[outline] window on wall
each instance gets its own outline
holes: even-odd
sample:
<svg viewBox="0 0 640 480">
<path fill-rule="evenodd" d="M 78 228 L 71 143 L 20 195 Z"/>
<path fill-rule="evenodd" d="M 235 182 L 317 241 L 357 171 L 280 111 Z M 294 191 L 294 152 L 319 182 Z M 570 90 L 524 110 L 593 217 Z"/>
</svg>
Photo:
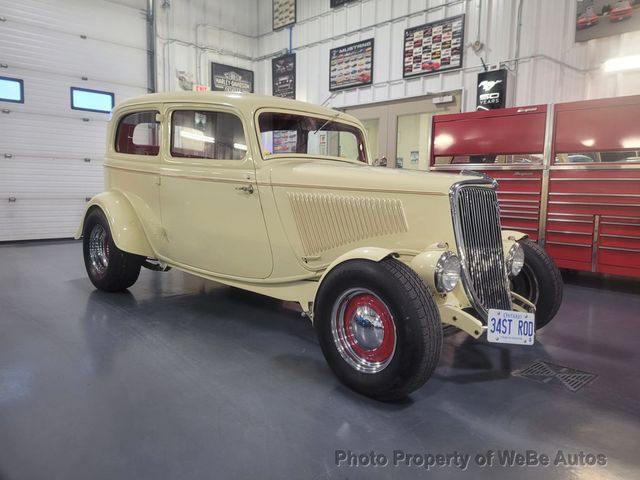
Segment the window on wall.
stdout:
<svg viewBox="0 0 640 480">
<path fill-rule="evenodd" d="M 182 110 L 173 112 L 172 122 L 171 155 L 175 157 L 212 159 L 221 160 L 239 160 L 245 157 L 247 150 L 247 145 L 241 120 L 233 114 L 222 112 Z"/>
<path fill-rule="evenodd" d="M 110 92 L 92 90 L 74 87 L 71 87 L 70 91 L 71 97 L 71 109 L 105 113 L 111 113 L 114 105 L 114 94 Z"/>
<path fill-rule="evenodd" d="M 4 101 L 20 103 L 24 103 L 24 92 L 23 81 L 20 79 L 11 78 L 7 77 L 0 77 L 0 101 Z"/>
<path fill-rule="evenodd" d="M 158 111 L 144 111 L 126 115 L 119 121 L 116 138 L 116 151 L 120 153 L 153 156 L 158 155 L 160 142 L 160 124 L 156 118 Z"/>
</svg>

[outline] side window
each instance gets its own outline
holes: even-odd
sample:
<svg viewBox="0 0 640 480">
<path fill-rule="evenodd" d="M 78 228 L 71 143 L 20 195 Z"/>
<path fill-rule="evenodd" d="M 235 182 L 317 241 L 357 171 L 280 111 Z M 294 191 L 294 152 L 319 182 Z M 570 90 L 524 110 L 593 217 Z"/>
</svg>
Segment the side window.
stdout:
<svg viewBox="0 0 640 480">
<path fill-rule="evenodd" d="M 241 120 L 233 114 L 221 112 L 183 110 L 173 112 L 172 120 L 171 155 L 175 157 L 212 159 L 221 160 L 241 160 L 246 156 L 247 146 Z"/>
<path fill-rule="evenodd" d="M 120 120 L 117 131 L 115 148 L 117 152 L 129 154 L 153 156 L 158 155 L 160 143 L 160 124 L 156 119 L 157 111 L 145 111 L 143 112 L 138 112 L 127 115 Z"/>
</svg>

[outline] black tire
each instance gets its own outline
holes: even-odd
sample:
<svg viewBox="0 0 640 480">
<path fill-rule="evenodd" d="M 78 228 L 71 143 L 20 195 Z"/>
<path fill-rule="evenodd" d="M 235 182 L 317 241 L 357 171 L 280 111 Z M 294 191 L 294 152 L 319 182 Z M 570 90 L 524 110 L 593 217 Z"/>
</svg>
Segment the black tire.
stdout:
<svg viewBox="0 0 640 480">
<path fill-rule="evenodd" d="M 536 330 L 543 328 L 555 317 L 562 302 L 563 294 L 563 281 L 560 271 L 547 253 L 541 246 L 529 239 L 519 241 L 524 250 L 525 256 L 525 262 L 520 274 L 512 279 L 512 287 L 513 291 L 526 298 L 536 305 Z"/>
<path fill-rule="evenodd" d="M 426 286 L 414 271 L 397 259 L 387 258 L 379 262 L 364 260 L 351 260 L 340 265 L 330 272 L 319 288 L 314 309 L 314 324 L 325 359 L 337 377 L 345 384 L 359 393 L 383 401 L 395 401 L 403 398 L 423 385 L 432 374 L 439 361 L 443 336 L 441 321 L 438 310 Z M 352 302 L 367 298 L 385 307 L 390 314 L 391 322 L 382 329 L 384 333 L 381 345 L 374 349 L 364 349 L 368 355 L 382 349 L 388 341 L 387 332 L 393 332 L 393 353 L 376 363 L 367 363 L 360 355 L 350 356 L 348 349 L 342 348 L 349 337 L 359 350 L 363 349 L 357 341 L 353 341 L 357 336 L 353 328 L 371 332 L 376 329 L 361 326 L 362 316 L 358 317 L 358 309 L 350 322 L 351 330 L 346 325 L 350 306 Z M 371 317 L 366 317 L 365 321 L 372 325 Z M 389 319 L 389 315 L 384 314 L 378 318 Z M 343 327 L 345 336 L 340 333 Z"/>
<path fill-rule="evenodd" d="M 83 252 L 85 265 L 89 278 L 95 287 L 102 291 L 113 292 L 125 290 L 134 284 L 138 278 L 144 257 L 119 250 L 113 240 L 107 219 L 99 208 L 93 208 L 86 216 L 83 229 Z"/>
</svg>

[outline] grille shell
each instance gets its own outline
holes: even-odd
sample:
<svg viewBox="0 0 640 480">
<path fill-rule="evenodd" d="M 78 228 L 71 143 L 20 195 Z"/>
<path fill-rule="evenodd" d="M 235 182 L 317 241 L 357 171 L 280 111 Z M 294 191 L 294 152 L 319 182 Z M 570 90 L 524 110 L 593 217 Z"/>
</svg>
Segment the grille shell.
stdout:
<svg viewBox="0 0 640 480">
<path fill-rule="evenodd" d="M 462 268 L 462 283 L 471 303 L 481 317 L 486 320 L 490 308 L 510 310 L 513 308 L 510 294 L 509 281 L 504 258 L 499 211 L 494 180 L 488 179 L 468 180 L 456 184 L 451 188 L 450 197 L 455 237 Z"/>
</svg>

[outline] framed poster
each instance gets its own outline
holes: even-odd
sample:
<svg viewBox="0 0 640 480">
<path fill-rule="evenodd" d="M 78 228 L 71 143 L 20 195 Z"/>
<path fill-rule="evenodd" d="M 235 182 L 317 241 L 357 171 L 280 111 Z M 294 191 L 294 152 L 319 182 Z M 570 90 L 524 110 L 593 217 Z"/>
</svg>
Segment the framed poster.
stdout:
<svg viewBox="0 0 640 480">
<path fill-rule="evenodd" d="M 211 67 L 211 90 L 216 91 L 238 92 L 245 93 L 253 93 L 254 89 L 254 72 L 249 70 L 218 63 L 212 62 Z"/>
<path fill-rule="evenodd" d="M 581 42 L 613 35 L 618 35 L 640 29 L 640 3 L 636 0 L 576 0 L 576 19 L 575 42 Z"/>
<path fill-rule="evenodd" d="M 437 72 L 461 68 L 463 60 L 465 15 L 462 15 L 426 24 L 405 30 L 404 37 L 403 72 L 404 78 Z"/>
<path fill-rule="evenodd" d="M 295 24 L 297 15 L 296 0 L 273 0 L 273 30 L 276 30 Z"/>
<path fill-rule="evenodd" d="M 373 38 L 330 50 L 330 66 L 329 89 L 331 91 L 368 85 L 372 84 L 373 70 L 373 62 L 374 40 Z"/>
<path fill-rule="evenodd" d="M 356 0 L 330 0 L 330 7 L 333 8 L 339 7 L 347 3 L 349 3 L 354 1 Z"/>
<path fill-rule="evenodd" d="M 296 89 L 296 56 L 294 52 L 277 58 L 272 59 L 272 92 L 273 96 L 295 99 Z"/>
<path fill-rule="evenodd" d="M 282 153 L 295 153 L 297 148 L 297 131 L 294 130 L 290 131 L 277 131 L 277 130 L 273 132 L 273 154 Z"/>
</svg>

